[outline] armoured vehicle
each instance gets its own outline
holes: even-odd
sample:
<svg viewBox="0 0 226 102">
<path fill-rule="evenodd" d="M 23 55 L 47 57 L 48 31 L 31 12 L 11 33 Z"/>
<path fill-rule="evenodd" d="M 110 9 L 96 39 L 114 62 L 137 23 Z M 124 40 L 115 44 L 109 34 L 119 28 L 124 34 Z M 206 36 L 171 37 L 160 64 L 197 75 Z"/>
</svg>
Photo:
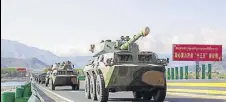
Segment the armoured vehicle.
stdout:
<svg viewBox="0 0 226 102">
<path fill-rule="evenodd" d="M 140 51 L 138 44 L 135 43 L 135 41 L 142 37 L 144 37 L 148 35 L 151 30 L 147 27 L 136 35 L 134 35 L 131 39 L 128 35 L 127 37 L 121 36 L 121 40 L 117 40 L 113 42 L 110 40 L 106 40 L 101 42 L 101 51 L 95 52 L 95 45 L 91 45 L 90 51 L 94 53 L 93 59 L 89 61 L 89 63 L 85 66 L 84 70 L 85 78 L 85 94 L 86 98 L 99 101 L 99 102 L 103 102 L 108 101 L 109 92 L 132 91 L 134 96 L 136 99 L 151 100 L 152 96 L 155 101 L 165 101 L 166 92 L 167 86 L 166 88 L 165 67 L 169 62 L 169 58 L 163 59 L 158 58 L 157 54 L 153 52 L 149 51 Z"/>
<path fill-rule="evenodd" d="M 38 73 L 34 73 L 34 76 L 35 82 L 38 82 Z"/>
<path fill-rule="evenodd" d="M 45 86 L 47 87 L 49 83 L 50 76 L 52 72 L 51 68 L 54 66 L 52 64 L 48 69 L 45 79 Z"/>
<path fill-rule="evenodd" d="M 47 74 L 48 73 L 43 73 L 39 75 L 38 80 L 39 84 L 44 84 L 45 82 L 45 78 Z"/>
<path fill-rule="evenodd" d="M 79 90 L 79 86 L 78 73 L 74 71 L 73 67 L 71 66 L 73 66 L 70 61 L 66 61 L 68 62 L 63 62 L 62 64 L 58 63 L 54 64 L 52 68 L 52 71 L 49 77 L 49 87 L 51 90 L 55 90 L 55 87 L 58 86 L 72 86 L 72 90 Z"/>
</svg>

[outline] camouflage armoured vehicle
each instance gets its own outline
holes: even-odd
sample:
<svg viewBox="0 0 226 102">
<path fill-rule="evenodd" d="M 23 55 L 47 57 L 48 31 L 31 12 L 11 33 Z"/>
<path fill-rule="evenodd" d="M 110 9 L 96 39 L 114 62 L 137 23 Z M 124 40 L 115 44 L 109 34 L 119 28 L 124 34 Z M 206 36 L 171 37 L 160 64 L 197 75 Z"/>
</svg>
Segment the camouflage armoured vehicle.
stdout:
<svg viewBox="0 0 226 102">
<path fill-rule="evenodd" d="M 35 82 L 38 82 L 38 73 L 34 73 L 34 76 Z"/>
<path fill-rule="evenodd" d="M 39 75 L 38 80 L 39 84 L 44 84 L 45 82 L 45 78 L 47 74 L 48 73 L 43 73 Z"/>
<path fill-rule="evenodd" d="M 77 72 L 75 72 L 70 61 L 65 62 L 61 63 L 63 64 L 57 63 L 52 67 L 52 71 L 49 77 L 49 83 L 48 83 L 51 90 L 55 90 L 55 87 L 58 86 L 72 86 L 72 90 L 79 90 L 79 83 L 78 76 Z"/>
<path fill-rule="evenodd" d="M 52 64 L 48 69 L 45 79 L 45 86 L 47 87 L 49 83 L 50 76 L 52 72 L 51 68 L 54 66 Z"/>
<path fill-rule="evenodd" d="M 132 91 L 134 96 L 136 99 L 151 100 L 153 96 L 154 101 L 164 101 L 166 94 L 166 88 L 165 67 L 168 63 L 170 59 L 159 59 L 156 53 L 149 51 L 140 51 L 138 45 L 134 42 L 140 38 L 148 35 L 150 30 L 147 26 L 143 31 L 139 33 L 130 39 L 129 36 L 124 37 L 122 36 L 120 40 L 113 42 L 110 40 L 102 41 L 101 44 L 102 46 L 101 51 L 98 51 L 84 68 L 85 78 L 85 94 L 86 98 L 103 102 L 108 101 L 109 92 Z M 94 53 L 95 45 L 91 45 L 90 51 Z"/>
</svg>

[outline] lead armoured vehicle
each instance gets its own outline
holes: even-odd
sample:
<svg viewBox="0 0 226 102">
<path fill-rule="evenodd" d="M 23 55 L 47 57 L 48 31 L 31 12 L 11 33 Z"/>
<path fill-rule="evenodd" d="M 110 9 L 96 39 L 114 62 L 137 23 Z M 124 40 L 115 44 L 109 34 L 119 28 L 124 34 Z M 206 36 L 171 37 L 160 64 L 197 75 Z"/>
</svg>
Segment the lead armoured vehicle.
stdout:
<svg viewBox="0 0 226 102">
<path fill-rule="evenodd" d="M 138 45 L 134 42 L 140 38 L 149 35 L 150 30 L 147 26 L 145 29 L 136 35 L 135 34 L 133 38 L 129 38 L 129 36 L 123 37 L 122 35 L 121 40 L 117 40 L 113 42 L 110 40 L 106 40 L 101 42 L 101 51 L 95 52 L 92 61 L 91 59 L 84 69 L 85 76 L 85 94 L 86 98 L 103 102 L 107 101 L 109 96 L 109 92 L 132 91 L 134 96 L 136 99 L 151 100 L 153 96 L 154 101 L 164 101 L 166 94 L 166 89 L 165 66 L 169 63 L 169 59 L 159 59 L 156 53 L 149 51 L 140 51 Z M 91 45 L 90 51 L 94 53 L 95 47 L 95 45 Z"/>
<path fill-rule="evenodd" d="M 79 90 L 79 86 L 78 73 L 76 72 L 75 71 L 72 66 L 73 66 L 71 62 L 69 61 L 65 62 L 61 63 L 63 64 L 58 63 L 54 64 L 52 68 L 52 71 L 49 77 L 49 87 L 51 90 L 55 90 L 55 87 L 58 86 L 72 86 L 72 90 Z"/>
</svg>

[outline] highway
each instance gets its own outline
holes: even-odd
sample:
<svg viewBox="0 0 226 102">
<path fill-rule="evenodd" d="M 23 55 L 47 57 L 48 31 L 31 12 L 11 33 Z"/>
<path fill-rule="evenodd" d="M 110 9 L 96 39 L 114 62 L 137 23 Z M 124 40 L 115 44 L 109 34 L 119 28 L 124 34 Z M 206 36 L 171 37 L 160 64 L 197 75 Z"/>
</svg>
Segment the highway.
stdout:
<svg viewBox="0 0 226 102">
<path fill-rule="evenodd" d="M 44 85 L 36 84 L 37 87 L 47 95 L 57 102 L 92 102 L 94 101 L 85 98 L 84 95 L 84 84 L 82 81 L 80 85 L 80 90 L 71 90 L 71 87 L 67 86 L 56 87 L 56 90 L 52 91 L 45 87 Z M 191 93 L 173 92 L 167 92 L 167 96 L 165 101 L 163 102 L 226 102 L 226 98 L 225 95 L 214 95 L 195 93 Z M 109 100 L 109 102 L 122 102 L 120 101 L 127 102 L 145 102 L 141 100 L 135 100 L 132 95 L 132 92 L 118 92 L 116 93 L 110 93 Z M 152 102 L 154 101 L 149 101 Z M 48 102 L 47 100 L 46 102 Z"/>
</svg>

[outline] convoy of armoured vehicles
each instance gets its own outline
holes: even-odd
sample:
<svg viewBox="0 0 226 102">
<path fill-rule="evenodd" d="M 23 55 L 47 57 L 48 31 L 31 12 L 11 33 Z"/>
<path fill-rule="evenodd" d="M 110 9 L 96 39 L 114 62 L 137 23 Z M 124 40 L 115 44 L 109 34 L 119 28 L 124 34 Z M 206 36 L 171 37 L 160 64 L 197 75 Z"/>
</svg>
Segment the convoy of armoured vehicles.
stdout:
<svg viewBox="0 0 226 102">
<path fill-rule="evenodd" d="M 169 59 L 160 59 L 157 54 L 151 51 L 140 51 L 139 45 L 135 43 L 139 38 L 147 36 L 151 30 L 147 27 L 145 29 L 136 35 L 131 38 L 128 36 L 124 37 L 122 35 L 120 40 L 113 41 L 109 40 L 101 41 L 101 51 L 95 51 L 95 45 L 91 45 L 90 50 L 94 55 L 92 59 L 88 63 L 85 67 L 83 71 L 85 76 L 85 95 L 87 99 L 96 100 L 100 102 L 104 102 L 108 101 L 109 93 L 110 92 L 132 91 L 134 98 L 139 99 L 147 100 L 151 100 L 152 98 L 156 101 L 164 101 L 166 96 L 167 87 L 165 75 L 165 67 L 169 63 Z M 49 88 L 54 91 L 56 86 L 72 86 L 72 90 L 78 90 L 79 88 L 78 72 L 75 72 L 70 61 L 60 63 L 56 63 L 50 67 L 47 73 L 40 75 L 40 80 L 45 82 L 45 86 Z M 42 77 L 45 75 L 45 78 Z"/>
<path fill-rule="evenodd" d="M 144 37 L 148 35 L 151 30 L 147 27 L 142 31 L 130 39 L 129 36 L 123 37 L 122 35 L 121 39 L 113 42 L 110 40 L 106 40 L 101 42 L 102 47 L 100 51 L 96 52 L 91 61 L 85 66 L 84 71 L 86 77 L 85 80 L 85 95 L 87 99 L 97 100 L 101 102 L 107 101 L 109 96 L 109 92 L 132 91 L 135 98 L 139 99 L 142 98 L 145 100 L 149 100 L 153 97 L 154 101 L 164 101 L 166 95 L 166 91 L 167 87 L 166 86 L 165 71 L 165 67 L 169 61 L 169 59 L 159 59 L 156 53 L 149 51 L 140 51 L 138 45 L 134 42 L 140 38 L 140 37 Z M 90 51 L 94 53 L 95 45 L 91 45 Z"/>
</svg>

